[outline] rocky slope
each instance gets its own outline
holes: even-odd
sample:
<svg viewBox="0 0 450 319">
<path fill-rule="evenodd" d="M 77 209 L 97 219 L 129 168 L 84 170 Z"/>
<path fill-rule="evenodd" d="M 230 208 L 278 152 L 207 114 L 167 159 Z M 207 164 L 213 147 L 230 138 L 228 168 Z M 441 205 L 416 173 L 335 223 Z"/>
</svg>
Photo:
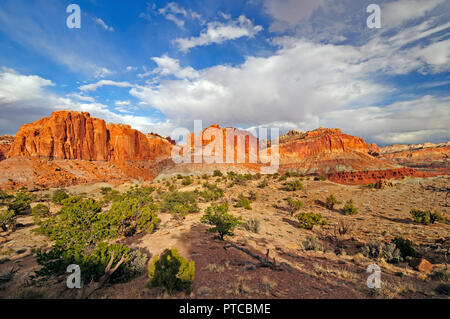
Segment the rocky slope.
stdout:
<svg viewBox="0 0 450 319">
<path fill-rule="evenodd" d="M 448 174 L 450 173 L 450 142 L 437 144 L 429 143 L 410 145 L 405 145 L 399 144 L 388 146 L 380 147 L 380 155 L 386 160 L 390 162 L 426 171 Z"/>
<path fill-rule="evenodd" d="M 286 167 L 296 167 L 304 174 L 309 174 L 322 173 L 326 174 L 347 171 L 389 169 L 394 167 L 377 159 L 369 154 L 369 147 L 363 139 L 342 133 L 340 129 L 335 128 L 331 129 L 320 128 L 314 131 L 306 132 L 292 131 L 287 134 L 280 137 L 279 151 L 280 153 L 280 165 Z"/>
<path fill-rule="evenodd" d="M 5 136 L 0 136 L 0 161 L 1 161 L 7 158 L 12 144 L 14 140 L 14 137 L 9 135 L 3 135 Z"/>
</svg>

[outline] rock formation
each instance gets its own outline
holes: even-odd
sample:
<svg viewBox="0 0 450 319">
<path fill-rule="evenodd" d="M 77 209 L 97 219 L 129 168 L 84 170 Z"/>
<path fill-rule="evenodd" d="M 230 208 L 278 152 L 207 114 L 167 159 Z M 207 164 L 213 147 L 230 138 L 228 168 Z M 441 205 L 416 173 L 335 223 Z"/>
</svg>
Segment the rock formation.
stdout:
<svg viewBox="0 0 450 319">
<path fill-rule="evenodd" d="M 230 127 L 222 128 L 217 124 L 214 124 L 204 129 L 197 137 L 192 133 L 188 136 L 187 141 L 188 148 L 182 151 L 190 150 L 192 154 L 192 162 L 194 159 L 195 145 L 202 145 L 202 161 L 207 162 L 217 156 L 216 163 L 220 160 L 225 164 L 228 160 L 235 164 L 244 163 L 258 163 L 258 155 L 259 139 L 249 132 Z"/>
<path fill-rule="evenodd" d="M 146 135 L 124 124 L 108 124 L 103 120 L 91 117 L 89 113 L 66 111 L 53 112 L 50 117 L 42 119 L 33 123 L 23 125 L 19 130 L 10 149 L 8 159 L 3 161 L 0 166 L 0 184 L 12 179 L 21 184 L 29 183 L 41 186 L 59 187 L 82 183 L 119 180 L 123 181 L 134 179 L 150 180 L 157 176 L 160 163 L 170 159 L 173 142 L 156 134 Z"/>
<path fill-rule="evenodd" d="M 389 146 L 380 147 L 381 156 L 387 161 L 405 166 L 411 167 L 422 170 L 427 171 L 446 174 L 450 174 L 450 142 L 437 144 L 429 143 L 410 145 L 397 144 Z"/>
<path fill-rule="evenodd" d="M 153 160 L 159 157 L 170 155 L 170 143 L 162 138 L 150 138 L 127 125 L 119 124 L 106 124 L 104 120 L 90 117 L 89 113 L 83 112 L 60 111 L 52 113 L 51 117 L 45 118 L 33 123 L 23 125 L 19 130 L 10 151 L 9 157 L 19 156 L 52 159 L 84 160 L 91 161 L 118 161 Z"/>
<path fill-rule="evenodd" d="M 364 139 L 342 133 L 340 129 L 334 128 L 330 129 L 320 128 L 319 129 L 304 133 L 297 131 L 292 131 L 287 134 L 280 137 L 279 154 L 280 152 L 280 166 L 285 169 L 295 169 L 304 174 L 329 174 L 338 172 L 389 169 L 394 167 L 385 163 L 370 155 L 369 147 L 364 140 Z"/>
<path fill-rule="evenodd" d="M 3 135 L 5 136 L 0 136 L 0 161 L 1 161 L 7 158 L 12 144 L 14 140 L 14 137 L 9 135 Z"/>
<path fill-rule="evenodd" d="M 195 136 L 192 132 L 188 137 L 186 145 L 178 145 L 172 140 L 154 133 L 144 134 L 124 124 L 108 124 L 103 120 L 95 118 L 84 112 L 56 111 L 51 116 L 21 127 L 13 141 L 12 137 L 0 137 L 0 184 L 13 181 L 17 185 L 30 184 L 49 187 L 69 186 L 73 184 L 106 181 L 147 180 L 155 178 L 160 173 L 179 171 L 194 173 L 216 169 L 232 169 L 258 171 L 266 164 L 261 163 L 263 155 L 272 154 L 273 147 L 269 141 L 267 148 L 259 151 L 259 146 L 265 144 L 249 132 L 230 127 L 222 128 L 217 124 L 212 125 Z M 368 144 L 361 138 L 342 133 L 338 128 L 320 128 L 309 132 L 291 131 L 279 138 L 279 173 L 294 169 L 302 175 L 315 175 L 324 174 L 332 181 L 349 184 L 363 184 L 374 183 L 384 179 L 399 178 L 406 176 L 430 176 L 430 172 L 419 172 L 410 167 L 402 167 L 412 161 L 418 167 L 417 163 L 423 161 L 448 165 L 449 143 L 442 145 L 403 146 L 399 145 L 379 149 L 376 144 Z M 179 150 L 179 154 L 190 161 L 180 163 L 172 161 L 173 150 Z M 197 144 L 201 146 L 202 152 L 200 156 L 195 152 Z"/>
</svg>

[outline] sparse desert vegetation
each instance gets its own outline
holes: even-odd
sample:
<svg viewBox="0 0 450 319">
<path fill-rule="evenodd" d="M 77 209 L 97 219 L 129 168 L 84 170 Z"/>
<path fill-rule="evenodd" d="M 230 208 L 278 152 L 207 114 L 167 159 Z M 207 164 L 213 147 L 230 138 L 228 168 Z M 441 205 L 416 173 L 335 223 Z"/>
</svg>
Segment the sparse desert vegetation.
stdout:
<svg viewBox="0 0 450 319">
<path fill-rule="evenodd" d="M 304 178 L 301 192 L 287 191 L 285 183 L 292 180 L 298 189 L 300 178 L 290 172 L 281 182 L 276 174 L 263 176 L 230 172 L 221 176 L 217 172 L 212 184 L 201 175 L 199 179 L 191 176 L 193 183 L 184 183 L 185 177 L 150 182 L 140 185 L 99 186 L 93 191 L 86 192 L 84 186 L 53 190 L 6 192 L 1 193 L 1 238 L 5 238 L 0 251 L 0 295 L 30 298 L 52 298 L 57 290 L 64 298 L 74 298 L 72 293 L 56 283 L 67 276 L 66 269 L 69 264 L 80 264 L 83 281 L 88 287 L 84 297 L 97 298 L 104 296 L 179 297 L 190 295 L 198 298 L 223 297 L 266 297 L 275 298 L 324 296 L 367 298 L 448 298 L 448 273 L 449 227 L 444 218 L 448 212 L 444 194 L 425 189 L 422 185 L 443 185 L 449 180 L 445 177 L 399 181 L 395 188 L 373 190 L 364 186 L 350 186 Z M 382 288 L 371 291 L 365 286 L 366 268 L 373 262 L 381 267 L 383 281 Z M 11 264 L 17 259 L 24 266 L 11 272 Z M 407 283 L 401 284 L 398 277 L 407 278 Z M 327 188 L 329 195 L 323 197 L 322 190 Z M 432 221 L 432 213 L 441 211 Z M 307 290 L 297 290 L 297 283 Z M 237 183 L 229 188 L 230 180 Z M 417 193 L 415 198 L 410 197 L 410 193 Z M 262 181 L 267 185 L 258 188 Z M 427 201 L 429 195 L 435 202 Z"/>
</svg>

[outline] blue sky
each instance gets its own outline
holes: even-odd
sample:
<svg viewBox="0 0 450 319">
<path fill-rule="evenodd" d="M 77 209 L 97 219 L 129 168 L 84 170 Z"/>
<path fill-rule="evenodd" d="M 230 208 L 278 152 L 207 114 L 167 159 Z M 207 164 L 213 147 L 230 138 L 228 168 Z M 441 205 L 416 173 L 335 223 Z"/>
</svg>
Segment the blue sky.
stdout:
<svg viewBox="0 0 450 319">
<path fill-rule="evenodd" d="M 437 142 L 449 141 L 450 79 L 450 2 L 443 0 L 392 0 L 388 1 L 332 0 L 230 0 L 224 1 L 202 0 L 195 1 L 53 0 L 0 0 L 0 134 L 15 134 L 20 125 L 50 115 L 52 111 L 62 109 L 86 111 L 109 122 L 123 122 L 145 132 L 153 131 L 167 136 L 177 127 L 192 128 L 194 120 L 202 120 L 205 126 L 215 123 L 242 128 L 279 127 L 283 133 L 289 129 L 310 130 L 321 126 L 341 128 L 345 132 L 379 144 Z M 81 29 L 68 29 L 66 8 L 71 2 L 81 7 Z M 377 3 L 381 8 L 381 29 L 367 28 L 367 5 Z"/>
</svg>

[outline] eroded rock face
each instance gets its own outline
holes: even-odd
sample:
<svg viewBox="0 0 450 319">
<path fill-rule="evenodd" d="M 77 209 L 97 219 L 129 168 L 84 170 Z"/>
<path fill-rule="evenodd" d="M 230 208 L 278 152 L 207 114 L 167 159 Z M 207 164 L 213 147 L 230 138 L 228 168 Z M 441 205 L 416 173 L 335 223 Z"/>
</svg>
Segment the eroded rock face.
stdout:
<svg viewBox="0 0 450 319">
<path fill-rule="evenodd" d="M 327 176 L 331 181 L 344 184 L 353 185 L 358 185 L 365 184 L 376 183 L 381 180 L 400 179 L 407 177 L 429 177 L 434 175 L 430 173 L 418 171 L 412 168 L 401 167 L 403 168 L 388 169 L 378 170 L 354 171 L 333 173 Z"/>
<path fill-rule="evenodd" d="M 380 147 L 381 155 L 385 160 L 398 164 L 426 171 L 448 174 L 450 173 L 450 142 L 437 144 L 429 143 L 410 145 L 405 145 L 399 144 L 388 146 Z"/>
<path fill-rule="evenodd" d="M 6 159 L 10 150 L 12 143 L 13 145 L 14 137 L 9 135 L 3 135 L 5 136 L 0 136 L 0 161 Z"/>
<path fill-rule="evenodd" d="M 368 144 L 368 146 L 369 154 L 373 156 L 378 157 L 381 153 L 380 149 L 379 148 L 376 143 L 372 143 Z"/>
<path fill-rule="evenodd" d="M 222 128 L 217 124 L 214 124 L 206 128 L 197 137 L 192 132 L 187 139 L 187 145 L 189 145 L 192 154 L 192 162 L 195 162 L 195 158 L 194 154 L 196 145 L 202 146 L 202 161 L 207 163 L 209 161 L 218 163 L 220 157 L 221 163 L 226 163 L 227 160 L 235 164 L 244 163 L 258 163 L 258 155 L 259 139 L 249 132 L 230 127 Z M 184 148 L 183 152 L 187 150 Z"/>
<path fill-rule="evenodd" d="M 290 134 L 291 138 L 280 138 L 280 153 L 290 157 L 303 158 L 322 154 L 354 152 L 359 152 L 364 154 L 368 154 L 368 146 L 362 138 L 356 137 L 342 133 L 340 129 L 329 129 L 321 128 L 316 130 L 304 133 Z"/>
<path fill-rule="evenodd" d="M 330 174 L 340 172 L 392 169 L 393 166 L 383 162 L 370 155 L 370 148 L 362 138 L 357 137 L 342 133 L 341 129 L 333 128 L 320 128 L 316 130 L 307 132 L 292 131 L 287 134 L 280 137 L 279 154 L 280 152 L 280 165 L 282 169 L 295 169 L 304 174 Z"/>
<path fill-rule="evenodd" d="M 142 133 L 127 125 L 115 124 L 106 124 L 104 120 L 93 118 L 86 112 L 59 111 L 52 113 L 51 117 L 45 118 L 30 124 L 23 125 L 19 130 L 10 151 L 9 157 L 19 156 L 52 159 L 86 160 L 93 161 L 153 160 L 160 156 L 166 156 L 171 155 L 166 146 L 160 139 L 149 139 Z"/>
</svg>

